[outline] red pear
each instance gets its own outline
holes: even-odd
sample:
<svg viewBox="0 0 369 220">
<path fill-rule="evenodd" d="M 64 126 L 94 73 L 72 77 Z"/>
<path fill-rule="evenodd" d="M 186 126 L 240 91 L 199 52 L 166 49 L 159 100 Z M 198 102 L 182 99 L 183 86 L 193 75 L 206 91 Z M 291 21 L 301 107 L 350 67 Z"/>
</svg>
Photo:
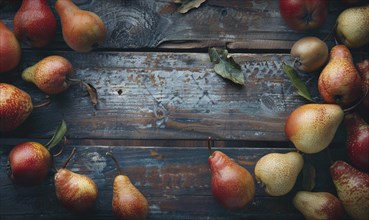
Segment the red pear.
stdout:
<svg viewBox="0 0 369 220">
<path fill-rule="evenodd" d="M 360 74 L 361 78 L 363 82 L 366 87 L 366 89 L 369 90 L 369 60 L 367 59 L 357 64 L 357 67 Z M 365 97 L 363 101 L 363 105 L 368 109 L 369 109 L 369 91 L 367 91 L 366 97 Z"/>
<path fill-rule="evenodd" d="M 215 151 L 210 154 L 208 161 L 211 171 L 211 190 L 214 197 L 222 206 L 228 209 L 232 210 L 239 209 L 244 207 L 253 200 L 255 193 L 255 187 L 254 180 L 252 176 L 248 170 L 241 166 L 231 159 L 225 154 L 219 151 Z M 210 146 L 209 148 L 210 152 L 211 150 Z"/>
<path fill-rule="evenodd" d="M 36 47 L 41 47 L 45 46 L 51 42 L 55 38 L 57 25 L 56 24 L 56 19 L 49 6 L 47 0 L 23 0 L 21 6 L 17 12 L 14 18 L 14 30 L 15 34 L 19 40 L 25 43 L 29 46 Z"/>
<path fill-rule="evenodd" d="M 67 79 L 72 75 L 74 70 L 72 64 L 68 60 L 61 56 L 53 55 L 54 56 L 49 56 L 41 60 L 32 66 L 25 69 L 22 74 L 22 78 L 26 81 L 34 83 L 39 89 L 48 94 L 57 94 L 62 92 L 69 88 L 71 82 Z"/>
<path fill-rule="evenodd" d="M 342 203 L 346 211 L 351 218 L 356 219 L 368 219 L 369 213 L 369 175 L 356 169 L 350 165 L 343 161 L 336 161 L 330 168 L 331 176 L 337 191 L 338 197 Z"/>
<path fill-rule="evenodd" d="M 0 132 L 6 132 L 11 131 L 15 129 L 23 123 L 28 117 L 31 113 L 33 109 L 33 104 L 30 95 L 22 90 L 12 85 L 4 83 L 0 83 Z"/>
<path fill-rule="evenodd" d="M 363 90 L 362 83 L 360 76 L 353 62 L 351 52 L 346 46 L 342 45 L 336 45 L 331 49 L 329 61 L 321 73 L 318 80 L 318 89 L 320 94 L 324 100 L 328 103 L 332 103 L 337 104 L 343 107 L 350 107 L 361 98 L 363 94 Z"/>
<path fill-rule="evenodd" d="M 75 147 L 72 153 L 67 160 L 61 169 L 58 170 L 54 178 L 55 190 L 58 201 L 63 204 L 64 207 L 72 211 L 81 213 L 86 211 L 92 207 L 95 203 L 97 199 L 98 193 L 98 188 L 96 184 L 92 179 L 87 176 L 75 173 L 65 168 L 77 149 Z"/>
<path fill-rule="evenodd" d="M 347 133 L 347 139 L 346 144 L 348 156 L 355 167 L 361 170 L 369 171 L 369 126 L 359 114 L 355 113 L 345 114 L 345 122 Z"/>
<path fill-rule="evenodd" d="M 17 39 L 11 30 L 0 20 L 0 73 L 9 71 L 13 69 L 19 64 L 21 56 L 21 49 L 19 43 Z"/>
<path fill-rule="evenodd" d="M 32 186 L 36 185 L 41 184 L 46 177 L 50 168 L 52 160 L 52 157 L 48 149 L 45 148 L 42 144 L 35 142 L 26 142 L 21 144 L 16 145 L 11 151 L 9 155 L 10 174 L 10 178 L 17 184 L 25 186 Z"/>
<path fill-rule="evenodd" d="M 55 8 L 60 17 L 61 21 L 63 37 L 68 46 L 74 50 L 78 52 L 88 52 L 99 45 L 105 40 L 107 31 L 105 26 L 103 22 L 99 16 L 92 12 L 80 9 L 70 0 L 57 0 L 55 4 Z"/>
</svg>

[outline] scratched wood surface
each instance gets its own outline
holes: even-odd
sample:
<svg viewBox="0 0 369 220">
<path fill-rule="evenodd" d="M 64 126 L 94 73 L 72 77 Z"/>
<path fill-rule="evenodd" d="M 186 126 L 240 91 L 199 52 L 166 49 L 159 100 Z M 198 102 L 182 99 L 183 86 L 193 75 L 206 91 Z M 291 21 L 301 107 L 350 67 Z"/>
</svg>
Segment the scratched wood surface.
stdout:
<svg viewBox="0 0 369 220">
<path fill-rule="evenodd" d="M 212 198 L 210 186 L 210 172 L 207 162 L 209 151 L 204 147 L 190 148 L 186 147 L 124 146 L 101 146 L 67 145 L 63 154 L 55 159 L 55 165 L 58 169 L 63 164 L 72 148 L 76 147 L 77 151 L 75 156 L 66 167 L 71 170 L 91 177 L 99 187 L 99 196 L 95 207 L 87 213 L 82 215 L 75 215 L 66 210 L 57 202 L 54 190 L 53 179 L 54 172 L 50 172 L 49 176 L 42 185 L 29 188 L 20 187 L 13 184 L 4 172 L 0 172 L 0 184 L 1 202 L 0 211 L 2 219 L 18 219 L 22 217 L 42 219 L 78 219 L 82 218 L 97 219 L 112 219 L 111 203 L 113 179 L 117 172 L 113 161 L 104 154 L 110 150 L 118 159 L 123 173 L 129 176 L 131 180 L 147 198 L 149 202 L 149 219 L 222 219 L 237 218 L 268 219 L 272 218 L 281 219 L 303 219 L 291 203 L 291 199 L 296 192 L 302 189 L 302 176 L 300 175 L 293 190 L 285 196 L 277 197 L 271 197 L 266 195 L 261 185 L 256 184 L 256 195 L 253 201 L 245 208 L 237 211 L 228 211 L 224 209 Z M 270 152 L 286 153 L 294 150 L 289 148 L 274 149 L 268 148 L 234 148 L 221 150 L 250 171 L 254 177 L 253 169 L 256 162 L 260 157 Z M 311 157 L 305 157 L 305 161 L 318 166 L 317 172 L 318 180 L 315 189 L 319 191 L 326 191 L 334 193 L 328 170 L 330 164 L 326 150 Z M 0 164 L 4 168 L 11 145 L 4 145 L 0 150 L 1 159 Z M 342 159 L 338 150 L 331 151 L 333 159 Z"/>
<path fill-rule="evenodd" d="M 235 60 L 241 64 L 246 81 L 245 86 L 238 86 L 218 76 L 215 72 L 207 54 L 199 53 L 95 52 L 87 54 L 78 54 L 70 52 L 32 52 L 25 52 L 20 70 L 33 64 L 44 57 L 53 54 L 64 56 L 72 62 L 76 70 L 75 77 L 90 83 L 96 87 L 99 97 L 99 103 L 96 110 L 90 103 L 87 93 L 77 85 L 73 85 L 67 92 L 51 98 L 51 105 L 34 111 L 18 132 L 13 132 L 16 137 L 48 138 L 63 118 L 70 128 L 69 133 L 70 138 L 99 138 L 136 139 L 205 139 L 209 136 L 222 139 L 285 141 L 283 128 L 286 117 L 296 106 L 306 103 L 297 93 L 288 78 L 281 69 L 282 62 L 289 62 L 289 55 L 271 54 L 234 54 Z M 32 85 L 21 81 L 16 70 L 13 77 L 6 76 L 4 80 L 34 94 L 34 103 L 42 102 L 45 96 Z M 301 74 L 318 101 L 316 89 L 316 74 Z"/>
<path fill-rule="evenodd" d="M 106 151 L 112 151 L 119 161 L 123 171 L 149 200 L 149 219 L 303 219 L 302 215 L 293 207 L 291 199 L 297 191 L 302 189 L 302 178 L 301 173 L 294 188 L 287 196 L 269 197 L 257 183 L 256 195 L 252 203 L 240 211 L 229 211 L 223 208 L 213 199 L 210 189 L 210 172 L 207 161 L 208 156 L 207 139 L 211 135 L 215 140 L 215 146 L 253 173 L 255 163 L 263 155 L 273 152 L 285 153 L 296 150 L 285 137 L 283 129 L 286 118 L 293 109 L 307 102 L 299 96 L 287 77 L 280 69 L 282 62 L 291 63 L 288 53 L 292 44 L 302 36 L 313 35 L 323 39 L 330 31 L 336 17 L 344 6 L 337 1 L 330 1 L 328 20 L 322 28 L 313 32 L 296 32 L 286 27 L 281 19 L 277 0 L 208 0 L 200 8 L 183 15 L 176 12 L 177 6 L 173 0 L 112 0 L 108 1 L 74 0 L 81 8 L 93 11 L 103 18 L 108 28 L 108 38 L 97 50 L 86 54 L 75 53 L 69 49 L 63 41 L 59 25 L 55 41 L 45 48 L 35 50 L 22 45 L 22 61 L 16 69 L 0 77 L 0 81 L 13 84 L 30 93 L 35 104 L 45 102 L 45 95 L 34 86 L 21 80 L 20 75 L 22 70 L 49 55 L 61 55 L 70 60 L 75 68 L 75 77 L 90 83 L 96 87 L 99 97 L 99 103 L 96 109 L 91 105 L 87 92 L 78 85 L 73 85 L 64 93 L 51 97 L 51 104 L 43 108 L 35 109 L 25 123 L 13 132 L 0 134 L 0 219 L 114 219 L 111 208 L 112 184 L 116 171 L 113 161 L 105 156 Z M 62 119 L 68 124 L 68 143 L 63 154 L 55 159 L 56 167 L 60 167 L 73 147 L 77 147 L 77 153 L 67 167 L 73 171 L 89 176 L 96 181 L 100 192 L 97 204 L 90 212 L 78 216 L 64 209 L 56 200 L 52 172 L 41 186 L 27 188 L 13 185 L 7 174 L 7 156 L 14 145 L 30 140 L 46 144 Z M 326 151 L 303 158 L 317 167 L 317 174 L 315 191 L 335 192 L 328 170 L 331 160 L 347 159 L 344 149 L 345 131 L 341 125 L 333 142 L 329 147 L 331 158 Z M 207 53 L 209 46 L 220 46 L 229 48 L 236 61 L 241 65 L 246 81 L 245 87 L 237 86 L 215 74 Z M 317 74 L 299 74 L 315 100 L 321 102 L 316 87 Z M 0 7 L 0 19 L 11 27 L 17 6 Z M 327 39 L 328 46 L 334 45 L 332 39 Z"/>
<path fill-rule="evenodd" d="M 282 20 L 279 11 L 277 0 L 227 0 L 208 0 L 201 7 L 186 14 L 181 14 L 176 11 L 180 5 L 174 3 L 174 0 L 140 0 L 130 1 L 112 0 L 106 1 L 78 0 L 74 1 L 83 9 L 91 10 L 100 16 L 104 21 L 108 29 L 108 39 L 99 49 L 162 48 L 172 49 L 205 48 L 212 46 L 225 46 L 231 49 L 289 49 L 294 42 L 307 34 L 317 36 L 323 39 L 328 35 L 335 22 L 336 17 L 343 8 L 342 1 L 329 0 L 329 15 L 325 24 L 321 29 L 311 32 L 299 32 L 289 29 Z M 10 27 L 17 7 L 4 7 L 0 14 L 0 18 Z M 49 48 L 65 48 L 66 46 L 62 38 L 60 27 L 55 41 Z M 52 8 L 55 1 L 49 1 Z M 328 43 L 333 41 L 329 38 Z"/>
</svg>

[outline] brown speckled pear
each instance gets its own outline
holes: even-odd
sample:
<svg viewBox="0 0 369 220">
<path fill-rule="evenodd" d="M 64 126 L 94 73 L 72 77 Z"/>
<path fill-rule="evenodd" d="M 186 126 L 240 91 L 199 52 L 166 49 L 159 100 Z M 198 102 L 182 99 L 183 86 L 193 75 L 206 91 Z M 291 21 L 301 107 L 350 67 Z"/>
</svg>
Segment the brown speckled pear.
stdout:
<svg viewBox="0 0 369 220">
<path fill-rule="evenodd" d="M 95 203 L 97 199 L 98 193 L 98 189 L 96 183 L 92 179 L 87 176 L 78 174 L 71 171 L 65 168 L 67 164 L 75 152 L 75 147 L 72 153 L 64 165 L 63 168 L 58 170 L 54 178 L 55 190 L 58 201 L 66 208 L 72 211 L 80 213 L 85 212 L 91 208 Z"/>
<path fill-rule="evenodd" d="M 303 158 L 300 153 L 294 152 L 290 152 L 288 153 L 270 153 L 260 158 L 257 162 L 254 169 L 255 176 L 258 182 L 264 186 L 266 193 L 272 196 L 281 196 L 286 194 L 291 191 L 291 190 L 295 184 L 298 175 L 302 169 L 304 162 Z"/>
<path fill-rule="evenodd" d="M 74 50 L 78 52 L 88 52 L 99 45 L 105 40 L 107 32 L 106 28 L 102 20 L 99 16 L 92 12 L 80 9 L 70 0 L 57 0 L 55 4 L 55 8 L 60 17 L 61 21 L 63 37 L 68 46 Z"/>
<path fill-rule="evenodd" d="M 331 49 L 329 61 L 322 71 L 319 77 L 318 82 L 318 89 L 320 94 L 326 103 L 337 104 L 345 108 L 349 107 L 355 104 L 363 95 L 363 85 L 359 74 L 353 62 L 352 56 L 350 50 L 346 46 L 342 45 L 336 45 Z"/>
<path fill-rule="evenodd" d="M 26 81 L 34 83 L 40 90 L 49 95 L 61 93 L 70 87 L 70 83 L 67 78 L 72 75 L 74 70 L 72 64 L 65 58 L 61 56 L 53 55 L 54 56 L 49 56 L 41 60 L 32 66 L 25 69 L 22 73 L 22 78 Z"/>
<path fill-rule="evenodd" d="M 114 161 L 116 165 L 119 174 L 115 177 L 113 185 L 113 189 L 112 208 L 115 215 L 117 219 L 123 219 L 121 220 L 128 219 L 135 220 L 146 219 L 148 215 L 149 208 L 148 207 L 148 202 L 144 195 L 133 185 L 128 176 L 122 175 L 120 169 L 119 164 L 113 155 L 109 152 L 106 154 L 111 157 Z"/>
<path fill-rule="evenodd" d="M 338 160 L 330 167 L 330 171 L 332 179 L 337 191 L 338 197 L 342 203 L 346 211 L 350 217 L 356 220 L 364 220 L 368 219 L 369 215 L 369 175 L 356 169 L 344 161 Z"/>
<path fill-rule="evenodd" d="M 326 148 L 330 144 L 334 137 L 336 132 L 344 117 L 344 113 L 340 106 L 333 104 L 305 104 L 295 109 L 288 117 L 285 124 L 285 132 L 286 136 L 294 145 L 297 149 L 305 153 L 309 153 L 310 154 L 319 152 Z"/>
<path fill-rule="evenodd" d="M 344 209 L 341 203 L 337 197 L 330 193 L 326 192 L 318 192 L 300 191 L 296 193 L 293 199 L 293 204 L 297 210 L 299 210 L 304 216 L 306 220 L 336 220 L 343 219 L 344 215 Z"/>
<path fill-rule="evenodd" d="M 11 131 L 15 129 L 19 126 L 26 120 L 33 110 L 33 106 L 31 98 L 29 94 L 18 88 L 12 85 L 4 83 L 0 83 L 0 132 L 6 132 Z"/>
<path fill-rule="evenodd" d="M 15 68 L 19 63 L 21 58 L 21 50 L 20 45 L 16 37 L 12 31 L 0 20 L 0 73 L 6 72 L 11 70 Z"/>
</svg>

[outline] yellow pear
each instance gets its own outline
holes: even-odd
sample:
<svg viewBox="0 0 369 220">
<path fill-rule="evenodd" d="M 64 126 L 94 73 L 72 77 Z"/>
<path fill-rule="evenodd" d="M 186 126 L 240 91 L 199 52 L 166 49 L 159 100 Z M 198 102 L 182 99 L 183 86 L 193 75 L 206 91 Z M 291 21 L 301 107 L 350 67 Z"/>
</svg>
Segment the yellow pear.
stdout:
<svg viewBox="0 0 369 220">
<path fill-rule="evenodd" d="M 353 48 L 357 48 L 369 43 L 369 3 L 368 5 L 359 7 L 355 7 L 349 8 L 345 10 L 338 16 L 336 24 L 336 32 L 339 39 L 343 43 L 348 47 Z"/>
<path fill-rule="evenodd" d="M 285 133 L 287 137 L 295 146 L 299 150 L 305 153 L 316 153 L 326 148 L 332 141 L 336 132 L 344 117 L 344 113 L 340 106 L 333 104 L 305 104 L 295 109 L 288 117 L 285 126 Z"/>
<path fill-rule="evenodd" d="M 291 191 L 291 190 L 295 184 L 298 175 L 302 169 L 304 162 L 303 158 L 300 153 L 294 152 L 287 153 L 270 153 L 264 156 L 257 161 L 254 172 L 255 174 L 256 180 L 264 185 L 265 191 L 268 194 L 272 196 L 281 196 L 286 194 Z"/>
</svg>

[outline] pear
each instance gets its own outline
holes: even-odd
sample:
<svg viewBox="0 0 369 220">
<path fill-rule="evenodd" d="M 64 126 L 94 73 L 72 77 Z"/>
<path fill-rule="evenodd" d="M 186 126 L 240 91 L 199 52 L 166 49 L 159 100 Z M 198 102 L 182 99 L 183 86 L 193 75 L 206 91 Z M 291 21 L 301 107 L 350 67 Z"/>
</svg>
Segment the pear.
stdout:
<svg viewBox="0 0 369 220">
<path fill-rule="evenodd" d="M 365 6 L 355 7 L 349 8 L 340 13 L 337 19 L 336 24 L 336 32 L 338 39 L 348 47 L 353 48 L 357 48 L 363 46 L 369 42 L 369 4 Z"/>
<path fill-rule="evenodd" d="M 115 215 L 117 219 L 146 219 L 148 215 L 148 202 L 144 195 L 133 185 L 128 176 L 122 175 L 120 167 L 118 162 L 111 152 L 107 152 L 106 155 L 110 156 L 114 161 L 118 171 L 118 175 L 115 177 L 113 185 L 113 191 L 112 208 Z"/>
<path fill-rule="evenodd" d="M 60 17 L 61 21 L 63 37 L 68 46 L 74 50 L 78 52 L 88 52 L 99 45 L 105 40 L 107 31 L 105 26 L 103 22 L 99 16 L 92 12 L 88 11 L 82 10 L 75 5 L 71 0 L 57 0 L 55 4 L 55 8 Z"/>
<path fill-rule="evenodd" d="M 360 75 L 365 87 L 366 87 L 367 91 L 366 97 L 363 100 L 363 106 L 369 109 L 369 59 L 366 59 L 356 65 Z"/>
<path fill-rule="evenodd" d="M 212 152 L 209 138 L 208 147 L 210 154 L 208 158 L 208 163 L 210 167 L 211 173 L 211 189 L 213 197 L 224 207 L 228 209 L 233 210 L 239 209 L 245 207 L 248 203 L 252 201 L 255 195 L 255 187 L 254 180 L 252 176 L 248 170 L 238 164 L 221 151 L 216 151 Z"/>
<path fill-rule="evenodd" d="M 293 199 L 293 204 L 297 210 L 298 210 L 304 215 L 305 219 L 310 220 L 334 220 L 343 219 L 344 213 L 344 209 L 340 201 L 337 197 L 330 193 L 326 192 L 318 192 L 300 191 L 296 193 Z"/>
<path fill-rule="evenodd" d="M 9 155 L 10 176 L 11 180 L 17 184 L 25 186 L 32 186 L 36 185 L 41 184 L 46 177 L 50 168 L 52 161 L 52 157 L 48 149 L 41 144 L 37 142 L 28 141 L 17 145 L 13 147 Z"/>
<path fill-rule="evenodd" d="M 344 120 L 347 132 L 346 146 L 347 150 L 347 154 L 350 159 L 351 163 L 357 168 L 364 171 L 369 171 L 369 126 L 361 116 L 357 113 L 353 112 L 345 115 L 345 119 Z"/>
<path fill-rule="evenodd" d="M 1 73 L 9 71 L 13 69 L 19 64 L 21 57 L 21 49 L 18 41 L 16 37 L 12 31 L 0 20 L 0 73 Z"/>
<path fill-rule="evenodd" d="M 14 32 L 18 39 L 23 42 L 29 46 L 36 47 L 41 47 L 45 46 L 55 39 L 57 27 L 56 19 L 49 6 L 47 0 L 23 0 L 21 6 L 15 15 L 13 20 Z"/>
<path fill-rule="evenodd" d="M 285 124 L 285 133 L 287 137 L 295 146 L 299 150 L 305 153 L 309 153 L 310 154 L 319 152 L 327 147 L 333 139 L 336 132 L 344 117 L 344 113 L 340 106 L 333 104 L 305 104 L 295 109 L 288 117 Z"/>
<path fill-rule="evenodd" d="M 266 193 L 272 196 L 281 196 L 286 194 L 291 191 L 291 190 L 295 184 L 297 178 L 303 167 L 304 162 L 303 158 L 300 153 L 296 152 L 290 152 L 286 153 L 270 153 L 260 158 L 257 162 L 254 169 L 255 176 L 258 182 L 262 183 L 265 189 Z"/>
<path fill-rule="evenodd" d="M 369 215 L 369 175 L 356 169 L 344 161 L 338 160 L 330 167 L 330 171 L 332 179 L 337 191 L 338 197 L 342 203 L 346 211 L 350 217 L 357 220 L 361 220 L 368 219 Z"/>
<path fill-rule="evenodd" d="M 25 81 L 34 83 L 39 89 L 49 95 L 56 94 L 60 93 L 68 89 L 71 83 L 69 80 L 74 71 L 72 64 L 65 58 L 61 56 L 55 55 L 44 58 L 35 64 L 25 69 L 22 73 L 22 77 Z"/>
<path fill-rule="evenodd" d="M 27 119 L 33 110 L 33 106 L 31 98 L 29 94 L 22 90 L 12 85 L 5 83 L 0 83 L 0 132 L 6 132 L 15 130 L 18 127 Z"/>
<path fill-rule="evenodd" d="M 353 62 L 352 56 L 350 50 L 346 46 L 342 45 L 335 45 L 331 50 L 330 54 L 329 61 L 322 71 L 319 77 L 318 82 L 318 89 L 320 94 L 326 103 L 334 103 L 339 105 L 343 107 L 350 107 L 356 102 L 363 96 L 363 88 L 362 81 L 358 72 Z"/>
<path fill-rule="evenodd" d="M 87 176 L 78 174 L 71 171 L 65 168 L 68 163 L 74 154 L 75 154 L 76 148 L 74 148 L 71 154 L 61 169 L 59 169 L 55 175 L 54 179 L 55 189 L 56 195 L 59 202 L 64 205 L 64 207 L 72 211 L 81 213 L 86 211 L 92 207 L 95 203 L 97 199 L 98 193 L 98 189 L 96 183 L 92 179 Z"/>
</svg>

